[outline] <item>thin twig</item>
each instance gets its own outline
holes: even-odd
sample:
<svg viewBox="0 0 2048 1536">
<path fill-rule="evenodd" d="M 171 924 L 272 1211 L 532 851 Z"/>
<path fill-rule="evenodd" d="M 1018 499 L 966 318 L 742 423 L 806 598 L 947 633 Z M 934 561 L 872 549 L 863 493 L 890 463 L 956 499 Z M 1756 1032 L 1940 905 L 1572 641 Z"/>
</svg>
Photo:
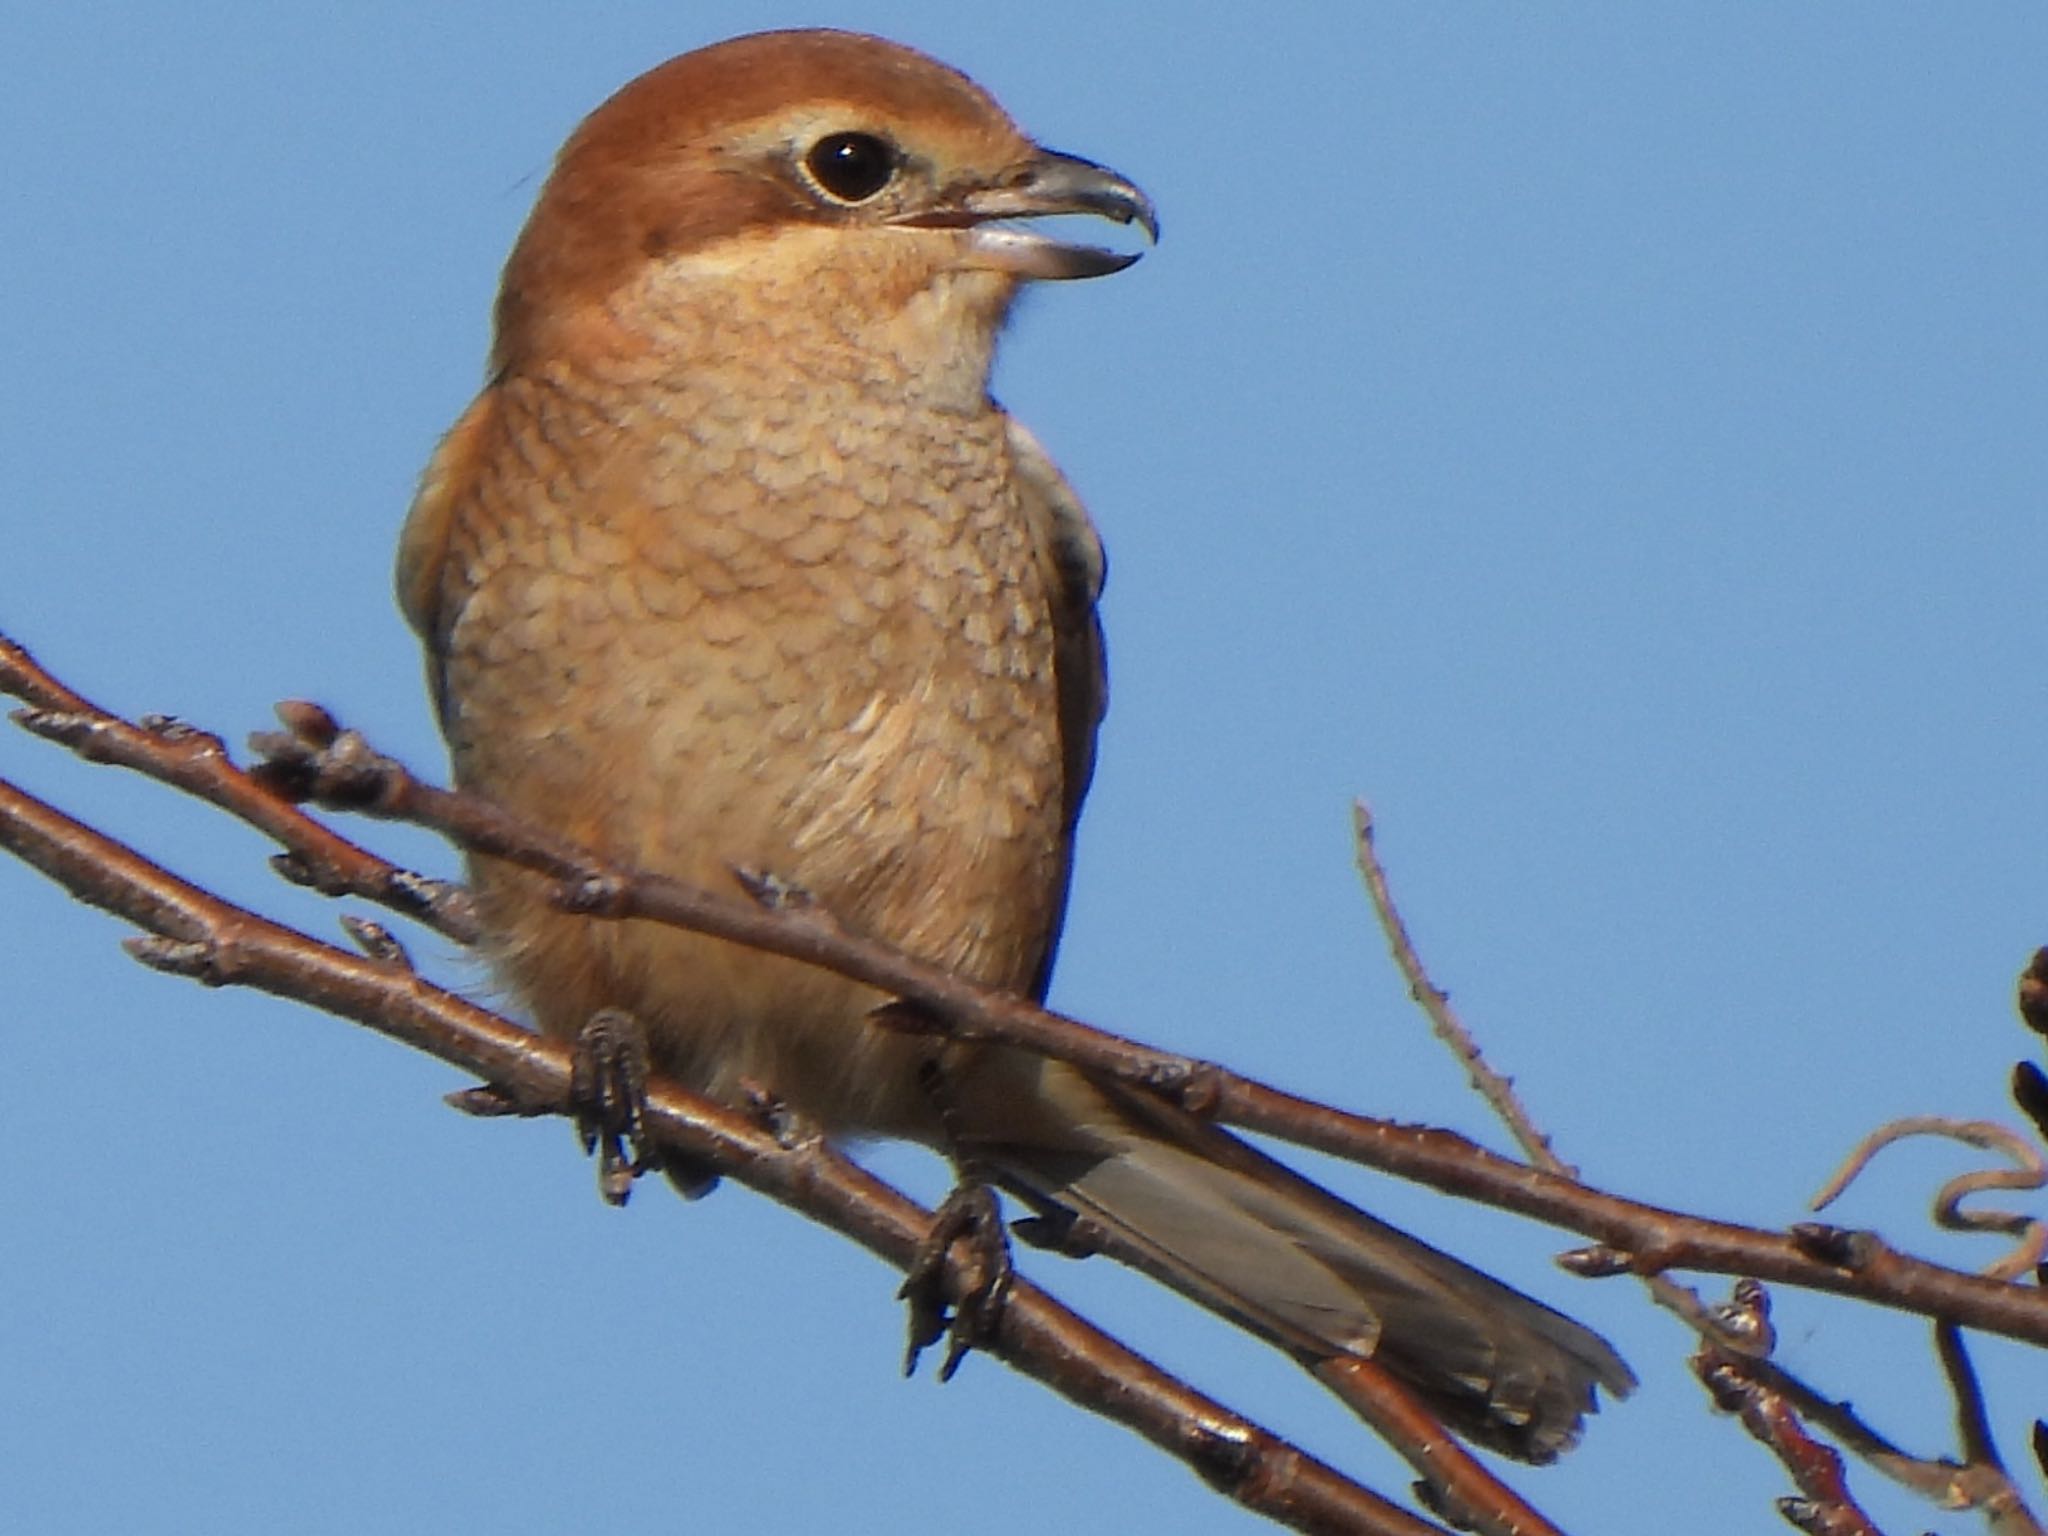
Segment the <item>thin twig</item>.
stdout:
<svg viewBox="0 0 2048 1536">
<path fill-rule="evenodd" d="M 2003 1470 L 2003 1463 L 1997 1452 L 1985 1411 L 1980 1386 L 1959 1331 L 1944 1322 L 1935 1324 L 1936 1348 L 1956 1404 L 1958 1443 L 1966 1461 L 1993 1466 Z"/>
<path fill-rule="evenodd" d="M 1490 1106 L 1534 1165 L 1567 1178 L 1577 1179 L 1577 1170 L 1556 1154 L 1550 1136 L 1539 1129 L 1514 1090 L 1512 1081 L 1489 1066 L 1476 1040 L 1452 1008 L 1448 993 L 1434 983 L 1424 966 L 1391 893 L 1384 867 L 1377 853 L 1374 815 L 1363 798 L 1353 802 L 1354 849 L 1356 863 L 1393 959 L 1408 986 L 1410 995 L 1430 1020 L 1435 1033 L 1464 1066 L 1472 1086 Z"/>
<path fill-rule="evenodd" d="M 918 1003 L 906 1019 L 936 1018 L 960 1037 L 1013 1040 L 1179 1097 L 1186 1106 L 1599 1237 L 1607 1245 L 1573 1256 L 1579 1273 L 1655 1272 L 1666 1267 L 1743 1270 L 1910 1310 L 1953 1317 L 2039 1343 L 2033 1307 L 2005 1308 L 2004 1297 L 2039 1299 L 2028 1287 L 1974 1285 L 1971 1277 L 1897 1256 L 1869 1235 L 1810 1224 L 1784 1237 L 1636 1205 L 1492 1155 L 1453 1135 L 1343 1114 L 1198 1062 L 1109 1037 L 1014 998 L 968 986 L 849 931 L 807 896 L 758 871 L 742 879 L 751 903 L 608 863 L 466 796 L 423 785 L 314 706 L 287 706 L 281 713 L 294 735 L 271 741 L 274 757 L 252 775 L 232 767 L 216 739 L 168 721 L 131 725 L 85 702 L 0 640 L 0 685 L 32 701 L 31 728 L 96 760 L 118 762 L 223 805 L 275 836 L 293 863 L 307 850 L 324 859 L 330 840 L 359 862 L 346 880 L 307 882 L 374 895 L 403 873 L 286 804 L 272 786 L 438 829 L 463 846 L 499 854 L 555 877 L 563 905 L 602 916 L 640 916 L 710 933 L 836 969 Z M 1932 1492 L 1937 1479 L 1956 1498 L 1955 1463 L 1914 1461 L 1765 1360 L 1751 1359 L 1750 1375 L 1821 1423 L 1830 1409 L 1873 1443 L 1868 1454 L 1899 1480 Z M 173 922 L 139 947 L 145 959 L 214 982 L 243 981 L 246 958 L 232 925 L 212 935 L 181 935 Z M 363 925 L 358 941 L 384 975 L 412 978 L 402 947 L 377 925 Z M 1752 1353 L 1687 1292 L 1680 1292 L 1710 1338 Z M 1393 913 L 1401 944 L 1424 995 L 1438 995 Z M 1539 1530 L 1508 1509 L 1505 1529 Z M 2039 1536 L 2031 1523 L 1998 1526 L 1999 1531 Z M 1532 1156 L 1550 1157 L 1546 1139 L 1535 1133 Z M 289 993 L 326 1006 L 318 992 Z"/>
<path fill-rule="evenodd" d="M 1864 1419 L 1850 1403 L 1829 1398 L 1770 1358 L 1776 1340 L 1766 1307 L 1754 1303 L 1708 1307 L 1697 1295 L 1666 1280 L 1656 1299 L 1677 1311 L 1701 1336 L 1706 1348 L 1718 1348 L 1720 1358 L 1745 1360 L 1741 1375 L 1760 1389 L 1783 1400 L 1801 1419 L 1825 1432 L 1853 1454 L 1891 1480 L 1945 1508 L 1982 1508 L 2000 1536 L 2041 1536 L 2030 1524 L 2000 1525 L 2012 1507 L 2025 1508 L 2004 1474 L 1944 1457 L 1918 1457 L 1900 1447 Z"/>
<path fill-rule="evenodd" d="M 186 728 L 135 727 L 69 693 L 23 655 L 19 673 L 37 684 L 43 703 L 63 703 L 64 714 L 40 710 L 28 724 L 37 734 L 227 804 L 280 836 L 290 849 L 294 837 L 315 841 L 316 852 L 333 835 L 295 809 L 284 794 L 389 811 L 417 803 L 436 815 L 463 819 L 481 842 L 523 840 L 531 835 L 482 802 L 428 787 L 373 752 L 357 733 L 343 731 L 325 709 L 299 701 L 278 706 L 289 734 L 258 738 L 267 759 L 255 774 L 245 775 L 228 763 L 218 741 Z M 1558 1536 L 1557 1531 L 1432 1420 L 1405 1387 L 1373 1369 L 1358 1380 L 1343 1378 L 1341 1394 L 1422 1472 L 1437 1501 L 1485 1536 Z M 608 874 L 568 844 L 544 847 L 550 873 L 575 883 L 579 903 L 603 908 L 611 899 Z M 141 955 L 166 969 L 218 971 L 221 960 L 197 941 L 181 936 L 147 944 Z M 344 925 L 366 954 L 380 964 L 411 970 L 403 946 L 379 925 L 344 918 Z M 341 843 L 356 861 L 343 888 L 377 893 L 387 888 L 373 855 Z M 802 906 L 802 897 L 762 877 L 748 887 L 780 906 Z M 622 1200 L 631 1175 L 611 1195 Z M 207 770 L 197 777 L 188 770 L 197 762 Z"/>
<path fill-rule="evenodd" d="M 1487 1536 L 1562 1536 L 1555 1526 L 1477 1462 L 1409 1388 L 1374 1359 L 1346 1354 L 1318 1361 L 1312 1372 L 1422 1475 L 1416 1490 L 1426 1504 L 1460 1530 Z"/>
<path fill-rule="evenodd" d="M 1854 1510 L 1844 1510 L 1839 1463 L 1800 1429 L 1796 1414 L 1820 1424 L 1889 1476 L 1949 1508 L 1981 1508 L 1999 1536 L 2042 1536 L 1996 1456 L 1960 1334 L 1951 1324 L 1937 1323 L 1937 1347 L 1957 1399 L 1965 1461 L 1913 1458 L 1865 1424 L 1849 1405 L 1828 1400 L 1768 1358 L 1776 1345 L 1764 1289 L 1750 1281 L 1737 1286 L 1737 1304 L 1710 1308 L 1690 1289 L 1660 1274 L 1646 1279 L 1654 1299 L 1692 1325 L 1704 1342 L 1695 1367 L 1714 1376 L 1717 1393 L 1740 1397 L 1744 1421 L 1794 1467 L 1826 1481 L 1829 1499 L 1809 1499 L 1795 1522 L 1825 1531 L 1856 1530 Z M 1536 1164 L 1559 1173 L 1575 1173 L 1556 1155 L 1551 1138 L 1537 1128 L 1509 1079 L 1488 1067 L 1477 1043 L 1425 966 L 1402 917 L 1377 850 L 1373 815 L 1363 800 L 1353 802 L 1356 860 L 1394 961 L 1437 1035 L 1465 1065 L 1472 1083 Z M 1962 1198 L 1986 1188 L 2038 1189 L 2044 1181 L 2044 1161 L 2026 1141 L 1996 1124 L 1916 1117 L 1872 1133 L 1812 1204 L 1817 1211 L 1838 1195 L 1880 1148 L 1907 1134 L 1943 1134 L 2011 1157 L 2019 1169 L 1978 1171 L 1949 1181 L 1936 1196 L 1935 1219 L 1949 1229 L 2024 1233 L 2027 1239 L 2014 1254 L 1985 1270 L 1993 1278 L 2016 1279 L 2040 1261 L 2048 1226 L 2021 1215 L 1960 1209 Z M 2048 970 L 2048 951 L 2042 951 L 2027 975 Z M 1744 1363 L 1738 1373 L 1728 1367 L 1737 1357 Z M 2031 996 L 2023 980 L 2023 1005 Z"/>
<path fill-rule="evenodd" d="M 1882 1536 L 1848 1490 L 1840 1454 L 1807 1434 L 1793 1406 L 1758 1375 L 1756 1359 L 1727 1353 L 1707 1343 L 1693 1358 L 1693 1369 L 1720 1408 L 1737 1416 L 1747 1431 L 1781 1460 L 1802 1496 L 1778 1501 L 1779 1512 L 1792 1524 L 1813 1536 Z M 1762 1286 L 1748 1280 L 1736 1282 L 1734 1308 L 1755 1314 L 1755 1331 L 1768 1333 L 1768 1294 Z"/>
<path fill-rule="evenodd" d="M 351 733 L 341 734 L 358 745 L 343 761 L 337 804 L 431 827 L 467 849 L 491 853 L 557 878 L 563 904 L 592 914 L 666 922 L 830 969 L 918 1005 L 912 1017 L 933 1020 L 959 1038 L 1001 1040 L 1177 1098 L 1189 1110 L 1595 1238 L 1601 1246 L 1574 1256 L 1573 1272 L 1588 1276 L 1686 1269 L 1758 1277 L 1937 1317 L 2027 1342 L 2048 1345 L 2048 1297 L 2040 1291 L 1970 1276 L 1894 1252 L 1872 1235 L 1809 1224 L 1778 1234 L 1633 1202 L 1495 1155 L 1450 1132 L 1350 1114 L 1183 1056 L 1153 1050 L 1035 1006 L 1021 996 L 988 990 L 849 931 L 819 905 L 766 880 L 753 885 L 767 896 L 749 902 L 599 859 L 471 797 L 422 785 L 394 761 L 369 753 Z M 317 787 L 331 755 L 301 742 L 306 758 L 279 771 Z"/>
<path fill-rule="evenodd" d="M 1485 1059 L 1476 1039 L 1452 1007 L 1448 992 L 1436 984 L 1421 957 L 1391 890 L 1391 883 L 1377 851 L 1376 824 L 1371 808 L 1362 798 L 1353 801 L 1354 858 L 1394 962 L 1408 985 L 1409 993 L 1431 1023 L 1433 1031 L 1465 1067 L 1470 1082 L 1536 1167 L 1577 1182 L 1580 1172 L 1556 1153 L 1553 1138 L 1538 1127 L 1508 1077 L 1495 1071 Z M 1719 1314 L 1701 1305 L 1692 1291 L 1665 1275 L 1653 1272 L 1642 1277 L 1654 1300 L 1695 1327 L 1712 1342 L 1748 1353 L 1758 1352 L 1751 1341 L 1742 1341 L 1725 1330 Z"/>
<path fill-rule="evenodd" d="M 2009 1157 L 2015 1168 L 1978 1170 L 1949 1179 L 1937 1192 L 1932 1213 L 1936 1222 L 1947 1230 L 2021 1235 L 2023 1240 L 2011 1254 L 1983 1268 L 1984 1276 L 2011 1281 L 2031 1272 L 2048 1250 L 2048 1222 L 2022 1213 L 1962 1209 L 1961 1200 L 1985 1189 L 2037 1190 L 2048 1184 L 2048 1159 L 2020 1135 L 1994 1122 L 1925 1115 L 1901 1117 L 1869 1133 L 1813 1198 L 1809 1207 L 1818 1212 L 1841 1195 L 1879 1151 L 1911 1135 L 1935 1135 Z"/>
<path fill-rule="evenodd" d="M 241 985 L 303 1002 L 368 1026 L 477 1076 L 517 1103 L 540 1109 L 566 1103 L 571 1069 L 568 1051 L 425 981 L 409 969 L 318 942 L 179 879 L 134 851 L 0 779 L 0 844 L 81 899 L 145 928 L 151 936 L 127 944 L 144 963 L 214 985 Z M 1389 1536 L 1446 1536 L 1446 1532 L 1375 1495 L 1253 1422 L 1194 1391 L 1021 1281 L 1002 1312 L 990 1351 L 1089 1410 L 1123 1423 L 1181 1459 L 1219 1491 L 1247 1507 L 1298 1530 Z M 648 1084 L 647 1125 L 664 1147 L 735 1178 L 853 1239 L 900 1269 L 910 1265 L 931 1214 L 812 1137 L 789 1142 L 745 1116 L 656 1078 Z M 974 1263 L 963 1249 L 949 1256 L 949 1269 Z M 963 1279 L 950 1275 L 956 1299 Z"/>
<path fill-rule="evenodd" d="M 1964 1460 L 1943 1492 L 1943 1501 L 1951 1507 L 1982 1511 L 1994 1536 L 2043 1536 L 2043 1527 L 2026 1504 L 1996 1448 L 1979 1383 L 1959 1329 L 1946 1322 L 1935 1323 L 1935 1345 L 1956 1406 L 1958 1441 Z"/>
<path fill-rule="evenodd" d="M 32 733 L 66 746 L 87 761 L 123 767 L 170 785 L 222 809 L 274 839 L 286 850 L 272 865 L 285 878 L 329 896 L 358 895 L 431 927 L 466 946 L 477 938 L 475 916 L 461 887 L 403 870 L 342 837 L 265 788 L 234 764 L 219 737 L 169 717 L 147 717 L 134 724 L 84 698 L 42 667 L 24 647 L 0 633 L 0 692 L 22 700 L 28 707 L 13 714 L 14 720 Z"/>
</svg>

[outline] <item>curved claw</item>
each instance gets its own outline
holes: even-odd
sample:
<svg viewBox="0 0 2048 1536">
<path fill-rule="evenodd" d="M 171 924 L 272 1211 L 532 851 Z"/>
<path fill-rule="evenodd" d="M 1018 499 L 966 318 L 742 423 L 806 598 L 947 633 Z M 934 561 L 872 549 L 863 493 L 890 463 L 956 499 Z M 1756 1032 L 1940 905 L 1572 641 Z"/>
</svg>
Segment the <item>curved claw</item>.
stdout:
<svg viewBox="0 0 2048 1536">
<path fill-rule="evenodd" d="M 662 1165 L 643 1124 L 649 1051 L 643 1027 L 635 1016 L 618 1009 L 604 1009 L 593 1015 L 579 1032 L 573 1046 L 569 1106 L 585 1153 L 598 1154 L 598 1183 L 601 1197 L 614 1206 L 626 1205 L 636 1176 Z"/>
<path fill-rule="evenodd" d="M 910 1309 L 904 1375 L 912 1375 L 924 1350 L 944 1336 L 948 1341 L 946 1355 L 937 1375 L 941 1384 L 951 1379 L 968 1353 L 995 1338 L 1015 1276 L 996 1198 L 986 1183 L 962 1182 L 941 1203 L 897 1293 Z M 967 1239 L 968 1259 L 956 1267 L 949 1263 L 955 1239 Z"/>
</svg>

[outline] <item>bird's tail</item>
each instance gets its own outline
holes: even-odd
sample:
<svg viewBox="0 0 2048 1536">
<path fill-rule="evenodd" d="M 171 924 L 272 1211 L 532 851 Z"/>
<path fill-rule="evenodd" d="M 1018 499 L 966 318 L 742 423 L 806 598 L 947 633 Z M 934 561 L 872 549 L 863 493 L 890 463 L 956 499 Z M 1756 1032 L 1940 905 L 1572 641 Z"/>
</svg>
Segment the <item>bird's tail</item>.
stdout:
<svg viewBox="0 0 2048 1536">
<path fill-rule="evenodd" d="M 1316 1367 L 1346 1356 L 1368 1356 L 1410 1385 L 1450 1427 L 1473 1442 L 1527 1462 L 1548 1463 L 1577 1440 L 1584 1414 L 1596 1408 L 1596 1384 L 1621 1397 L 1634 1386 L 1633 1374 L 1610 1346 L 1586 1327 L 1351 1206 L 1226 1132 L 1134 1095 L 1117 1117 L 1123 1124 L 1084 1150 L 998 1144 L 977 1149 L 1008 1185 L 1048 1217 L 1086 1222 L 1076 1235 Z"/>
</svg>

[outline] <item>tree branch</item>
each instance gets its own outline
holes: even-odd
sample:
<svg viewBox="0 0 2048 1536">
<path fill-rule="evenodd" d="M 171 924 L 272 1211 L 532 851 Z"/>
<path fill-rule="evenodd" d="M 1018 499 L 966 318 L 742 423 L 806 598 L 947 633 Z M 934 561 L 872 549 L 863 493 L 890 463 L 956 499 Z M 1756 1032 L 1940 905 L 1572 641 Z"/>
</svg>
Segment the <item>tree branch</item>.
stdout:
<svg viewBox="0 0 2048 1536">
<path fill-rule="evenodd" d="M 213 985 L 240 985 L 305 1003 L 372 1028 L 499 1087 L 528 1107 L 564 1104 L 572 1066 L 566 1049 L 429 983 L 386 954 L 352 955 L 213 896 L 6 781 L 0 779 L 0 845 L 86 902 L 149 930 L 125 946 L 146 965 Z M 1127 1426 L 1184 1462 L 1215 1489 L 1252 1510 L 1302 1532 L 1356 1532 L 1363 1536 L 1449 1536 L 1443 1528 L 1413 1516 L 1258 1425 L 1188 1387 L 1027 1284 L 1018 1282 L 1002 1311 L 990 1352 L 1079 1405 Z M 851 1238 L 900 1270 L 909 1267 L 930 1224 L 930 1213 L 811 1136 L 788 1141 L 744 1116 L 655 1077 L 648 1085 L 647 1126 L 663 1146 L 745 1184 Z M 948 1258 L 950 1292 L 957 1300 L 968 1255 L 957 1249 Z"/>
<path fill-rule="evenodd" d="M 819 965 L 909 1001 L 899 1026 L 1022 1045 L 1175 1098 L 1188 1109 L 1598 1238 L 1602 1245 L 1568 1256 L 1567 1267 L 1586 1276 L 1687 1268 L 1775 1279 L 2048 1345 L 2048 1302 L 2039 1289 L 1961 1273 L 1897 1254 L 1871 1234 L 1806 1223 L 1782 1234 L 1706 1220 L 1618 1198 L 1579 1184 L 1489 1068 L 1414 954 L 1371 846 L 1370 814 L 1359 807 L 1360 866 L 1409 986 L 1541 1167 L 1497 1156 L 1454 1134 L 1346 1113 L 1186 1057 L 1150 1049 L 939 971 L 858 933 L 772 871 L 738 871 L 732 895 L 605 860 L 476 798 L 423 783 L 315 705 L 280 706 L 287 733 L 257 738 L 264 762 L 249 772 L 234 765 L 217 737 L 161 717 L 131 723 L 84 700 L 0 636 L 0 689 L 28 702 L 18 721 L 92 761 L 127 767 L 209 801 L 266 833 L 285 851 L 272 863 L 288 878 L 330 894 L 361 895 L 467 943 L 476 929 L 462 888 L 401 870 L 306 815 L 293 799 L 415 823 L 553 878 L 561 906 L 596 917 L 656 920 Z M 224 902 L 0 781 L 0 842 L 80 895 L 151 930 L 128 947 L 147 963 L 216 984 L 248 984 L 353 1018 L 462 1067 L 545 1113 L 563 1104 L 568 1060 L 557 1047 L 418 978 L 396 940 L 378 925 L 343 919 L 367 955 L 354 956 Z M 1033 1291 L 1013 1327 L 1007 1311 L 995 1352 L 1084 1405 L 1137 1428 L 1245 1505 L 1305 1530 L 1438 1531 L 1153 1368 Z M 928 1228 L 929 1215 L 818 1144 L 779 1141 L 772 1129 L 658 1082 L 648 1126 L 669 1150 L 770 1193 L 903 1266 Z M 1444 1461 L 1434 1428 L 1361 1379 L 1342 1391 L 1422 1470 L 1444 1518 L 1499 1532 L 1544 1533 L 1554 1529 L 1461 1452 Z M 1713 1324 L 1709 1308 L 1682 1309 L 1726 1355 L 1749 1360 L 1734 1374 L 1786 1411 L 1832 1407 Z M 1971 1450 L 1967 1464 L 1912 1462 L 1907 1480 L 2003 1471 Z M 1716 1359 L 1716 1391 L 1730 1391 L 1728 1359 Z M 1984 1504 L 2011 1503 L 1987 1480 Z"/>
<path fill-rule="evenodd" d="M 350 731 L 259 738 L 264 782 L 331 807 L 429 826 L 468 850 L 500 857 L 556 879 L 560 905 L 586 915 L 659 921 L 818 965 L 912 1002 L 954 1038 L 1012 1043 L 1175 1098 L 1191 1111 L 1595 1238 L 1605 1247 L 1569 1266 L 1582 1275 L 1653 1274 L 1679 1268 L 1763 1279 L 1842 1295 L 2048 1346 L 2048 1293 L 1967 1274 L 1895 1252 L 1874 1235 L 1805 1222 L 1781 1234 L 1693 1216 L 1628 1200 L 1491 1153 L 1455 1133 L 1347 1113 L 1185 1056 L 1154 1050 L 1044 1009 L 1019 996 L 983 988 L 850 930 L 806 894 L 761 871 L 736 872 L 755 899 L 751 903 L 597 856 L 474 797 L 428 785 Z"/>
</svg>

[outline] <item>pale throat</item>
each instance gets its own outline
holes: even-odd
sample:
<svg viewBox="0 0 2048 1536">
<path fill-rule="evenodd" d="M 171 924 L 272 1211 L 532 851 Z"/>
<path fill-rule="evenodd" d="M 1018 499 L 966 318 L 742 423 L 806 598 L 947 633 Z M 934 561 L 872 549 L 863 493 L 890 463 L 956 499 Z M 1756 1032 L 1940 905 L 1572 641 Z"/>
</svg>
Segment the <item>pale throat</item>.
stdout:
<svg viewBox="0 0 2048 1536">
<path fill-rule="evenodd" d="M 961 265 L 955 231 L 799 226 L 747 233 L 651 263 L 611 309 L 616 318 L 630 317 L 660 352 L 677 359 L 729 358 L 736 348 L 781 355 L 808 371 L 857 376 L 870 385 L 884 381 L 927 408 L 971 413 L 986 410 L 996 342 L 1018 286 L 1008 274 Z"/>
</svg>

